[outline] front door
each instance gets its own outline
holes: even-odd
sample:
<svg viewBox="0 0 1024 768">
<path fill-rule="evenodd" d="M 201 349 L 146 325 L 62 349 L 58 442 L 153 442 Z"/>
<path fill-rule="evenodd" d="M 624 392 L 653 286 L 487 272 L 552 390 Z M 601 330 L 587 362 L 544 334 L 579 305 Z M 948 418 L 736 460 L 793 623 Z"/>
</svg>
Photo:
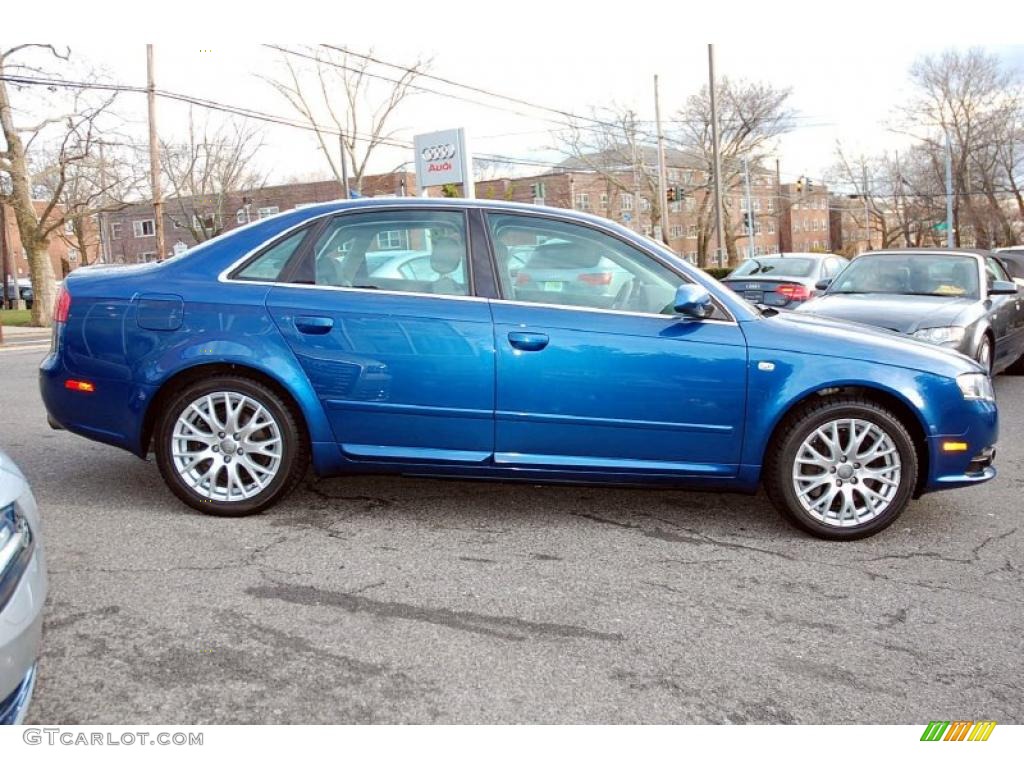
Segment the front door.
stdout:
<svg viewBox="0 0 1024 768">
<path fill-rule="evenodd" d="M 492 302 L 497 360 L 495 463 L 519 466 L 601 471 L 607 474 L 650 473 L 730 476 L 736 474 L 740 459 L 746 392 L 746 343 L 741 329 L 719 308 L 708 320 L 685 319 L 672 313 L 675 290 L 685 279 L 647 253 L 596 229 L 539 216 L 487 213 L 503 299 Z"/>
<path fill-rule="evenodd" d="M 465 212 L 391 209 L 341 214 L 320 231 L 294 286 L 276 285 L 267 296 L 267 307 L 311 381 L 327 413 L 339 445 L 346 456 L 354 460 L 445 463 L 483 463 L 493 454 L 494 350 L 491 318 L 487 300 L 472 297 Z"/>
</svg>

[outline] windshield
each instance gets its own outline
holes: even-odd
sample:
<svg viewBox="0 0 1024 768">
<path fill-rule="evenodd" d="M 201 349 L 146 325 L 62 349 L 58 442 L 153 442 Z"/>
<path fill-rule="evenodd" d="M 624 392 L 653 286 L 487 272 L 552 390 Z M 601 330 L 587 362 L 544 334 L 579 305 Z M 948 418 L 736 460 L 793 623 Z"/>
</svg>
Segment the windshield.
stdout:
<svg viewBox="0 0 1024 768">
<path fill-rule="evenodd" d="M 827 294 L 846 294 L 869 293 L 907 295 L 923 295 L 974 298 L 979 298 L 979 273 L 976 260 L 970 257 L 943 255 L 915 254 L 889 254 L 859 257 L 849 264 L 828 290 Z"/>
<path fill-rule="evenodd" d="M 750 259 L 741 264 L 729 277 L 759 276 L 806 277 L 811 274 L 815 261 L 809 258 L 790 258 L 775 257 Z"/>
</svg>

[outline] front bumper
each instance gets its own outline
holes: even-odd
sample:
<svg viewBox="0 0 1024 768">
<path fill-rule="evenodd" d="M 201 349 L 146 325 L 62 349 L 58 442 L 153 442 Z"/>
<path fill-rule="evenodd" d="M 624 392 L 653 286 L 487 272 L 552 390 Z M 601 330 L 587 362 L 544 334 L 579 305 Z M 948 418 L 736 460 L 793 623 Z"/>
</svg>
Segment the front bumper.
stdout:
<svg viewBox="0 0 1024 768">
<path fill-rule="evenodd" d="M 928 477 L 922 488 L 923 492 L 935 491 L 970 486 L 989 481 L 997 475 L 994 463 L 998 433 L 998 415 L 995 403 L 984 401 L 968 402 L 961 415 L 966 417 L 964 424 L 967 428 L 956 433 L 929 436 L 928 444 L 930 458 Z"/>
<path fill-rule="evenodd" d="M 43 609 L 47 588 L 46 573 L 42 548 L 37 546 L 27 567 L 10 599 L 0 612 L 0 724 L 16 724 L 22 720 L 29 703 L 35 678 L 35 671 L 41 644 Z"/>
</svg>

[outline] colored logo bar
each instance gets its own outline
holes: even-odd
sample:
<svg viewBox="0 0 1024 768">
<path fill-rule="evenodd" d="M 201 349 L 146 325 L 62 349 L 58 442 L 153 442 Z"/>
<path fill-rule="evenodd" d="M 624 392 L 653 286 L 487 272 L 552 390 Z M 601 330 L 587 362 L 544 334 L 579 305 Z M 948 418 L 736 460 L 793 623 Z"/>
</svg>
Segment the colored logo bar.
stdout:
<svg viewBox="0 0 1024 768">
<path fill-rule="evenodd" d="M 925 729 L 920 741 L 987 741 L 992 732 L 997 724 L 996 721 L 931 721 Z"/>
</svg>

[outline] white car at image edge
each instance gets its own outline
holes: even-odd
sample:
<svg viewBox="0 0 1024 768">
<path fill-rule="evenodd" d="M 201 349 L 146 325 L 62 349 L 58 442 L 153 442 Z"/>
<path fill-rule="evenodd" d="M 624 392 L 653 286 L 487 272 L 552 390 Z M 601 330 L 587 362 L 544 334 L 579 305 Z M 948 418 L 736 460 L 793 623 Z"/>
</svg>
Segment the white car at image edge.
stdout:
<svg viewBox="0 0 1024 768">
<path fill-rule="evenodd" d="M 24 719 L 33 693 L 40 648 L 43 608 L 47 589 L 47 582 L 38 509 L 26 479 L 8 456 L 0 450 L 0 724 L 20 724 Z"/>
</svg>

